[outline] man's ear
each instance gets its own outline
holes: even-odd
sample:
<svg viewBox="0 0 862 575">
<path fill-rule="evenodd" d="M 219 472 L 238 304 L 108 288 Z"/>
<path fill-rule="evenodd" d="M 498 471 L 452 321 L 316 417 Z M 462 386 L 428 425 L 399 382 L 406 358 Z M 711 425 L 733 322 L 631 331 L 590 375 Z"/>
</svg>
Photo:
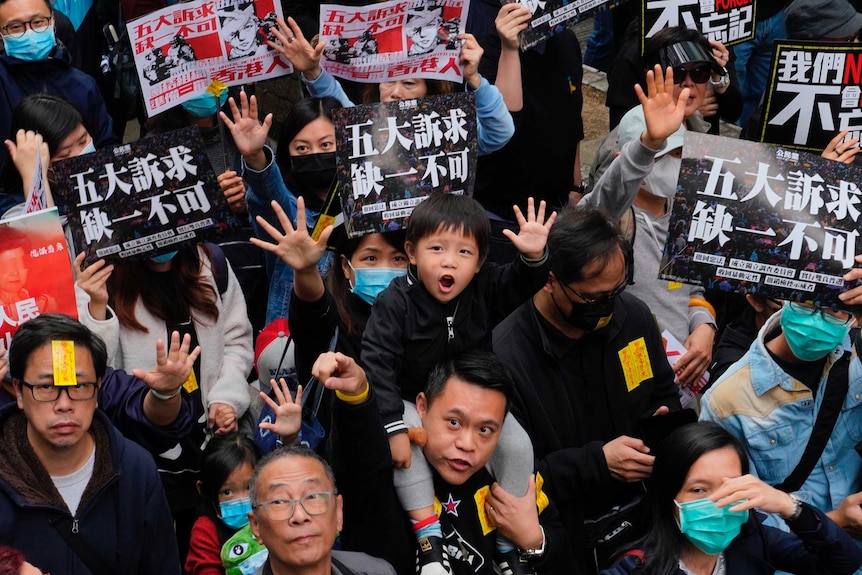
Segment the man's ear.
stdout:
<svg viewBox="0 0 862 575">
<path fill-rule="evenodd" d="M 546 282 L 542 288 L 542 291 L 549 293 L 553 293 L 553 284 L 558 281 L 554 275 L 553 272 L 549 272 Z"/>
<path fill-rule="evenodd" d="M 415 249 L 414 242 L 406 241 L 404 245 L 405 251 L 411 264 L 415 266 L 416 264 Z"/>
<path fill-rule="evenodd" d="M 250 529 L 253 535 L 259 544 L 264 544 L 260 536 L 259 531 L 259 525 L 254 511 L 248 512 L 249 524 Z"/>
<path fill-rule="evenodd" d="M 336 497 L 336 512 L 337 530 L 338 532 L 342 531 L 343 525 L 343 500 L 342 495 L 338 494 Z"/>
<path fill-rule="evenodd" d="M 415 405 L 421 419 L 424 419 L 425 414 L 428 408 L 427 399 L 423 391 L 417 395 Z"/>
<path fill-rule="evenodd" d="M 13 390 L 16 397 L 17 404 L 19 409 L 23 409 L 23 386 L 19 380 L 13 378 L 12 382 Z"/>
</svg>

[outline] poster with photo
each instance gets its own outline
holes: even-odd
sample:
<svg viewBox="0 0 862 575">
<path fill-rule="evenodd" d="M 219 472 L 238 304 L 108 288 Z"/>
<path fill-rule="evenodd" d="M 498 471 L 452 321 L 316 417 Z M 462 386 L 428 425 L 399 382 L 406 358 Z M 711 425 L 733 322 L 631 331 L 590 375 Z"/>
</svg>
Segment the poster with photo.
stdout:
<svg viewBox="0 0 862 575">
<path fill-rule="evenodd" d="M 339 109 L 335 111 L 336 147 L 338 188 L 348 236 L 352 238 L 371 233 L 403 229 L 414 207 L 433 192 L 472 194 L 478 157 L 477 126 L 474 95 L 466 93 L 457 93 L 412 100 L 405 100 Z"/>
<path fill-rule="evenodd" d="M 145 138 L 129 144 L 99 149 L 94 153 L 58 161 L 53 167 L 57 183 L 54 195 L 67 206 L 67 214 L 76 253 L 86 251 L 85 266 L 100 258 L 110 260 L 143 259 L 174 251 L 181 247 L 240 229 L 237 217 L 228 205 L 210 163 L 198 127 L 191 127 Z"/>
<path fill-rule="evenodd" d="M 520 34 L 520 49 L 524 51 L 588 18 L 603 10 L 614 8 L 629 0 L 518 0 L 519 3 L 530 9 L 532 16 L 529 27 Z"/>
<path fill-rule="evenodd" d="M 642 0 L 641 19 L 642 32 L 641 36 L 643 53 L 643 42 L 664 28 L 682 26 L 699 31 L 710 40 L 716 40 L 728 46 L 744 42 L 753 39 L 755 34 L 755 0 Z"/>
<path fill-rule="evenodd" d="M 862 44 L 820 43 L 804 43 L 779 40 L 774 45 L 771 72 L 761 121 L 760 138 L 762 142 L 820 153 L 841 130 L 849 130 L 845 140 L 862 138 L 862 50 Z"/>
<path fill-rule="evenodd" d="M 841 306 L 838 294 L 854 286 L 842 279 L 859 252 L 860 218 L 862 211 L 862 192 L 856 184 L 862 180 L 862 169 L 802 151 L 686 131 L 682 165 L 659 277 L 666 280 L 697 284 L 724 292 L 757 293 L 774 298 Z"/>
<path fill-rule="evenodd" d="M 320 5 L 320 41 L 325 44 L 320 65 L 332 75 L 359 82 L 376 83 L 411 77 L 416 77 L 463 82 L 463 73 L 459 63 L 461 43 L 457 37 L 465 32 L 469 0 L 393 0 L 362 6 Z"/>
<path fill-rule="evenodd" d="M 162 112 L 200 94 L 215 80 L 229 86 L 268 79 L 291 73 L 293 67 L 265 42 L 275 39 L 270 29 L 277 26 L 276 18 L 282 16 L 281 2 L 274 0 L 196 0 L 173 5 L 132 20 L 127 24 L 146 111 L 149 116 Z"/>
<path fill-rule="evenodd" d="M 62 313 L 77 318 L 77 311 L 71 261 L 57 208 L 52 208 L 0 221 L 0 342 L 7 351 L 13 335 L 21 324 L 44 313 Z"/>
</svg>

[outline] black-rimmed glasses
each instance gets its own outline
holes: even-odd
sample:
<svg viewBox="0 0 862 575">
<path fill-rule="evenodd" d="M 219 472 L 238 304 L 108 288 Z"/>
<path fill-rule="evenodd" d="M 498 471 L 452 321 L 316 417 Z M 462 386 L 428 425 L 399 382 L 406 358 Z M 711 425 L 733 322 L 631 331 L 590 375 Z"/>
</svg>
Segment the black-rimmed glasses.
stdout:
<svg viewBox="0 0 862 575">
<path fill-rule="evenodd" d="M 26 22 L 13 22 L 0 28 L 5 35 L 15 38 L 22 37 L 28 28 L 35 32 L 40 33 L 47 31 L 51 24 L 54 15 L 49 16 L 37 16 Z"/>
<path fill-rule="evenodd" d="M 324 514 L 329 510 L 333 499 L 336 494 L 335 490 L 328 492 L 314 492 L 297 499 L 283 498 L 279 498 L 253 505 L 253 509 L 263 508 L 269 520 L 278 521 L 288 520 L 293 516 L 298 502 L 307 514 L 313 516 Z"/>
<path fill-rule="evenodd" d="M 34 399 L 39 402 L 52 402 L 58 400 L 63 390 L 65 390 L 69 398 L 74 401 L 84 401 L 92 399 L 96 395 L 97 383 L 88 382 L 65 386 L 58 386 L 53 383 L 32 384 L 28 383 L 23 380 L 17 380 L 24 387 L 29 388 Z"/>
</svg>

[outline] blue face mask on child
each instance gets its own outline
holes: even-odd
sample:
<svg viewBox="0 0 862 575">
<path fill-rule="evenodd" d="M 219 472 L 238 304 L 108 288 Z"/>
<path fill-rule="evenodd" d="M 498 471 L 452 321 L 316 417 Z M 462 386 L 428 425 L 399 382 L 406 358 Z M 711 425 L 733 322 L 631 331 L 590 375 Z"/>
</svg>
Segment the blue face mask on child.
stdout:
<svg viewBox="0 0 862 575">
<path fill-rule="evenodd" d="M 182 103 L 183 109 L 196 118 L 206 118 L 215 115 L 227 100 L 227 91 L 223 91 L 219 97 L 217 102 L 216 98 L 213 94 L 206 92 Z"/>
<path fill-rule="evenodd" d="M 219 503 L 220 517 L 223 523 L 233 529 L 239 529 L 249 524 L 248 514 L 252 509 L 249 497 L 242 498 Z"/>
<path fill-rule="evenodd" d="M 351 284 L 351 291 L 371 306 L 379 294 L 387 287 L 393 279 L 406 275 L 407 271 L 406 268 L 385 268 L 381 267 L 361 268 L 354 268 L 348 261 L 348 264 L 354 272 L 354 280 Z"/>
<path fill-rule="evenodd" d="M 706 498 L 682 503 L 674 502 L 679 509 L 679 524 L 680 530 L 692 544 L 705 553 L 715 555 L 726 549 L 733 539 L 739 535 L 742 526 L 748 519 L 748 511 L 733 512 L 729 510 L 733 505 L 718 508 L 714 502 Z"/>
<path fill-rule="evenodd" d="M 16 58 L 27 61 L 36 61 L 46 59 L 56 44 L 54 28 L 55 27 L 51 26 L 46 30 L 39 32 L 29 29 L 20 37 L 3 36 L 3 41 L 7 55 Z"/>
</svg>

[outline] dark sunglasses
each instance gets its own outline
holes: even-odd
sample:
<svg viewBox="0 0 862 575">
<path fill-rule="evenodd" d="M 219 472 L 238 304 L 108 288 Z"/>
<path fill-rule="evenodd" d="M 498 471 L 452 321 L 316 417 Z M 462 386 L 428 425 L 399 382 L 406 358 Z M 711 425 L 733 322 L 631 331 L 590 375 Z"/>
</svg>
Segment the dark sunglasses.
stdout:
<svg viewBox="0 0 862 575">
<path fill-rule="evenodd" d="M 708 64 L 699 64 L 692 68 L 687 68 L 683 65 L 678 66 L 673 68 L 673 80 L 674 84 L 680 84 L 690 75 L 692 82 L 699 84 L 706 83 L 710 78 L 712 70 Z"/>
</svg>

